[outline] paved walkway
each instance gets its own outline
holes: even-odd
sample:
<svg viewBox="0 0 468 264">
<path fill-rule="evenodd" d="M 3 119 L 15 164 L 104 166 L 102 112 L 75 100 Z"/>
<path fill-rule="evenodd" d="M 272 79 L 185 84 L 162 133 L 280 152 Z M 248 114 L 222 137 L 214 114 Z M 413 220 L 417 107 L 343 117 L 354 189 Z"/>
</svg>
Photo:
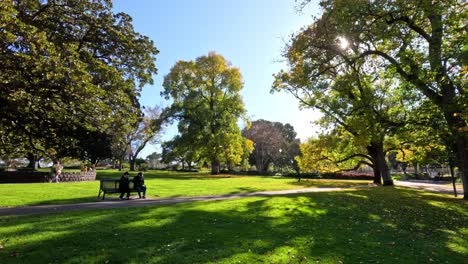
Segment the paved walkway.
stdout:
<svg viewBox="0 0 468 264">
<path fill-rule="evenodd" d="M 407 187 L 429 191 L 438 192 L 442 193 L 453 194 L 453 188 L 451 184 L 447 184 L 447 182 L 443 182 L 423 181 L 394 181 L 394 184 L 397 186 Z M 459 184 L 457 187 L 457 194 L 461 196 L 463 195 L 463 188 L 459 188 Z"/>
<path fill-rule="evenodd" d="M 155 199 L 133 199 L 120 201 L 116 199 L 97 202 L 71 204 L 49 205 L 28 206 L 22 207 L 0 208 L 0 216 L 10 216 L 36 214 L 47 214 L 66 211 L 79 210 L 104 209 L 119 208 L 144 206 L 174 204 L 186 202 L 203 201 L 214 201 L 250 197 L 271 196 L 285 194 L 309 193 L 316 192 L 327 192 L 338 191 L 356 188 L 365 188 L 370 187 L 366 185 L 347 188 L 310 188 L 287 190 L 255 192 L 238 194 L 216 195 L 206 196 L 182 197 Z"/>
<path fill-rule="evenodd" d="M 69 204 L 53 205 L 47 205 L 31 206 L 7 208 L 0 208 L 0 216 L 11 216 L 37 214 L 47 214 L 67 211 L 80 210 L 105 209 L 133 207 L 143 206 L 175 204 L 184 202 L 207 201 L 214 201 L 250 197 L 272 196 L 276 195 L 304 193 L 325 192 L 330 192 L 354 189 L 357 188 L 367 188 L 375 186 L 373 185 L 358 186 L 343 188 L 308 188 L 288 190 L 270 191 L 257 192 L 237 194 L 215 195 L 207 196 L 182 197 L 155 199 L 134 199 L 121 201 L 116 199 L 97 202 Z M 400 186 L 445 193 L 453 193 L 451 185 L 425 182 L 405 181 L 395 181 L 395 186 Z M 457 190 L 459 195 L 463 195 L 463 190 Z"/>
</svg>

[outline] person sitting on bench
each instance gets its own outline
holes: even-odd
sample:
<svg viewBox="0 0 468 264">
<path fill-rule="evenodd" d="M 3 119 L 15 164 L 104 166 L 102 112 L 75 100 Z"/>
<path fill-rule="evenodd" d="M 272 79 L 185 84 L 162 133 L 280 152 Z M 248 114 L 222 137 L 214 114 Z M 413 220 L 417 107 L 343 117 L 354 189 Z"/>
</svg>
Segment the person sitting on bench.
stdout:
<svg viewBox="0 0 468 264">
<path fill-rule="evenodd" d="M 146 197 L 146 187 L 144 182 L 144 178 L 141 172 L 139 172 L 134 178 L 133 180 L 134 184 L 134 188 L 138 193 L 140 200 L 141 198 L 145 199 Z M 141 192 L 143 193 L 143 197 L 141 196 Z"/>
<path fill-rule="evenodd" d="M 127 172 L 125 172 L 122 176 L 119 181 L 119 188 L 121 193 L 120 195 L 120 199 L 122 200 L 125 193 L 127 193 L 127 200 L 129 200 L 130 194 L 130 185 L 129 187 L 130 182 L 129 177 L 129 173 Z"/>
</svg>

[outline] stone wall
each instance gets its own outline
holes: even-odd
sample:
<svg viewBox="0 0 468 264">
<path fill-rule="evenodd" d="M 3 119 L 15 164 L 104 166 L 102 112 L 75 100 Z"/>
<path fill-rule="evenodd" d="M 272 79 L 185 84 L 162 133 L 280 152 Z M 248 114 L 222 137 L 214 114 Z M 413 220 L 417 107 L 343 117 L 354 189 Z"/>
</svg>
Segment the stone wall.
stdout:
<svg viewBox="0 0 468 264">
<path fill-rule="evenodd" d="M 49 172 L 42 172 L 23 170 L 19 170 L 17 171 L 0 171 L 0 183 L 31 183 L 50 182 L 51 176 Z M 96 172 L 63 172 L 59 179 L 60 182 L 69 182 L 88 181 L 92 181 L 96 180 Z"/>
<path fill-rule="evenodd" d="M 88 181 L 92 181 L 96 180 L 96 172 L 92 171 L 94 172 L 63 172 L 60 177 L 60 181 L 63 182 L 69 182 Z"/>
</svg>

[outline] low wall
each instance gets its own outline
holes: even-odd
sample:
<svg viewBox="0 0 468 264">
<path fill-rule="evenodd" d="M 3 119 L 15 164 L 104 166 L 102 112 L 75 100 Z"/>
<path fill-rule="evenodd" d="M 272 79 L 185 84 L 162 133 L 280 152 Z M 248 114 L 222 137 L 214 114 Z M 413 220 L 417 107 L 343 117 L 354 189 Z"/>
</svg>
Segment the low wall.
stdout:
<svg viewBox="0 0 468 264">
<path fill-rule="evenodd" d="M 96 172 L 64 172 L 60 175 L 59 180 L 59 181 L 64 182 L 69 182 L 88 181 L 92 181 L 96 180 Z"/>
<path fill-rule="evenodd" d="M 0 183 L 31 183 L 50 182 L 51 178 L 51 174 L 48 172 L 42 172 L 22 170 L 16 171 L 0 171 Z M 96 180 L 96 172 L 64 172 L 59 178 L 59 182 L 69 182 L 88 181 L 92 181 Z"/>
</svg>

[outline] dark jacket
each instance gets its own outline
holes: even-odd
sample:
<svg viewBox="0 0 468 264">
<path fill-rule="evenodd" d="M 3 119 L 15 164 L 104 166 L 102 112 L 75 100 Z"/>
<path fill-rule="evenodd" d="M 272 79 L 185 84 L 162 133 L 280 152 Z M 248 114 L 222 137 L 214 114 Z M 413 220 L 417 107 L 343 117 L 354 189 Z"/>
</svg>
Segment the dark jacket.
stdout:
<svg viewBox="0 0 468 264">
<path fill-rule="evenodd" d="M 140 187 L 145 185 L 143 176 L 138 175 L 136 176 L 135 176 L 133 180 L 135 188 L 136 187 Z"/>
<path fill-rule="evenodd" d="M 119 181 L 119 189 L 122 191 L 127 191 L 131 188 L 129 187 L 130 181 L 128 177 L 126 177 L 122 176 Z"/>
</svg>

